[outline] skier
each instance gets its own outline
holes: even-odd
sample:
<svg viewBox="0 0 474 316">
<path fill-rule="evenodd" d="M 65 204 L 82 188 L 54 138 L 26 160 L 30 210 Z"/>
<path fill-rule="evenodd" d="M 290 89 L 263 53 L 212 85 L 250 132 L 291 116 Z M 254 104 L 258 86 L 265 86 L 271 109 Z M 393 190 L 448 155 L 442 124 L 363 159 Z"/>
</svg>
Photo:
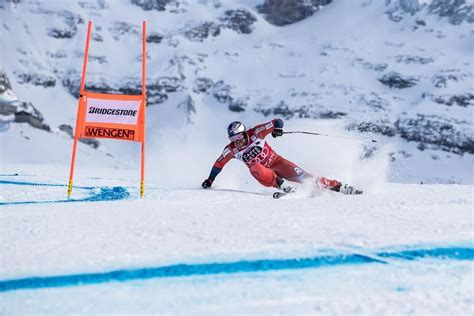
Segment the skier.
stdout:
<svg viewBox="0 0 474 316">
<path fill-rule="evenodd" d="M 228 136 L 231 142 L 224 148 L 223 152 L 213 165 L 209 177 L 201 184 L 204 189 L 210 188 L 216 177 L 227 163 L 233 158 L 240 160 L 246 164 L 252 175 L 258 182 L 267 187 L 274 187 L 284 192 L 276 192 L 273 197 L 277 198 L 284 194 L 294 192 L 294 189 L 289 182 L 301 183 L 307 179 L 314 177 L 292 162 L 284 158 L 276 153 L 265 140 L 266 135 L 271 134 L 274 138 L 282 136 L 284 123 L 281 119 L 275 119 L 267 123 L 261 124 L 247 130 L 243 123 L 236 121 L 232 122 L 227 128 Z M 347 194 L 361 194 L 362 192 L 340 182 L 323 177 L 317 177 L 315 183 L 317 187 Z"/>
</svg>

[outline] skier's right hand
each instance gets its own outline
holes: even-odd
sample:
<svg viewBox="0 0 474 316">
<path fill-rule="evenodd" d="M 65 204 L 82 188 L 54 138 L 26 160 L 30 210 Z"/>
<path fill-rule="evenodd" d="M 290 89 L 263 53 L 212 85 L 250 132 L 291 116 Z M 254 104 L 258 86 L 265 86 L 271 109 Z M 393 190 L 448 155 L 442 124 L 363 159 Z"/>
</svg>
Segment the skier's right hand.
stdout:
<svg viewBox="0 0 474 316">
<path fill-rule="evenodd" d="M 209 179 L 205 179 L 207 180 L 204 180 L 202 184 L 201 183 L 202 188 L 207 189 L 211 187 L 212 185 L 212 181 Z"/>
</svg>

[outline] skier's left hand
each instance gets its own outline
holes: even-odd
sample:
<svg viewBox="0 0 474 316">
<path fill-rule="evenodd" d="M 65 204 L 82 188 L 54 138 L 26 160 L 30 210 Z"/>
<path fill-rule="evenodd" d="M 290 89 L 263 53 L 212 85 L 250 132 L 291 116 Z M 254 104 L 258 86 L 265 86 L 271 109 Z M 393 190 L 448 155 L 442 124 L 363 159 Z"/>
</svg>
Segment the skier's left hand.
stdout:
<svg viewBox="0 0 474 316">
<path fill-rule="evenodd" d="M 211 187 L 212 186 L 212 182 L 214 182 L 209 179 L 205 179 L 207 180 L 204 180 L 202 184 L 201 183 L 202 188 L 207 189 Z"/>
<path fill-rule="evenodd" d="M 279 137 L 283 135 L 283 128 L 277 128 L 275 127 L 271 134 L 274 138 Z"/>
</svg>

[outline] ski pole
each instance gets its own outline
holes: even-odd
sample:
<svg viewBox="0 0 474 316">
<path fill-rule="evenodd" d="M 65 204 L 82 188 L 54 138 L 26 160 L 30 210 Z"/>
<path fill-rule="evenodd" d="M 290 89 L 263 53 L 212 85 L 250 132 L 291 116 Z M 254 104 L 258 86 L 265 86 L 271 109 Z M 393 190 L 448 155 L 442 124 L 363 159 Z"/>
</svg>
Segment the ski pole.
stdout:
<svg viewBox="0 0 474 316">
<path fill-rule="evenodd" d="M 319 136 L 331 137 L 347 139 L 351 140 L 355 140 L 362 141 L 361 139 L 358 139 L 350 137 L 335 135 L 329 135 L 320 133 L 303 131 L 289 131 L 287 132 L 283 132 L 283 134 L 291 134 L 296 133 L 312 135 Z M 378 140 L 371 139 L 370 141 L 375 143 Z"/>
</svg>

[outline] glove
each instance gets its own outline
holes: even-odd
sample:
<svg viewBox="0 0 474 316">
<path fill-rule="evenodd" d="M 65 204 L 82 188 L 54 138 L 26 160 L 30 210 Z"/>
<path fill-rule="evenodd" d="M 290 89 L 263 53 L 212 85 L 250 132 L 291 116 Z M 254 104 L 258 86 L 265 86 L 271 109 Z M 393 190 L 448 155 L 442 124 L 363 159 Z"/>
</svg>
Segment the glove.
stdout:
<svg viewBox="0 0 474 316">
<path fill-rule="evenodd" d="M 205 179 L 207 180 L 204 180 L 202 184 L 201 183 L 202 188 L 207 189 L 211 187 L 212 186 L 212 182 L 214 182 L 209 179 Z"/>
<path fill-rule="evenodd" d="M 283 128 L 274 128 L 274 129 L 271 134 L 274 138 L 279 137 L 283 135 Z"/>
</svg>

